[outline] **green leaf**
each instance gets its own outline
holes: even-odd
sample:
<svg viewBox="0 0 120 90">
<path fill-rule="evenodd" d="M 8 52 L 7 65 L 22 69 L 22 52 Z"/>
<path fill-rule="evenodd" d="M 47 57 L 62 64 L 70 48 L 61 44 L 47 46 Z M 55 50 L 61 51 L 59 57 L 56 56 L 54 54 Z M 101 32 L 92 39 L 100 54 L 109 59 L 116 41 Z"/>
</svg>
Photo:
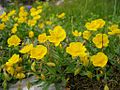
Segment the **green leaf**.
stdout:
<svg viewBox="0 0 120 90">
<path fill-rule="evenodd" d="M 80 73 L 80 68 L 77 68 L 74 73 L 74 77 L 75 76 Z"/>
<path fill-rule="evenodd" d="M 56 74 L 56 72 L 55 68 L 46 67 L 48 71 L 52 74 Z"/>
</svg>

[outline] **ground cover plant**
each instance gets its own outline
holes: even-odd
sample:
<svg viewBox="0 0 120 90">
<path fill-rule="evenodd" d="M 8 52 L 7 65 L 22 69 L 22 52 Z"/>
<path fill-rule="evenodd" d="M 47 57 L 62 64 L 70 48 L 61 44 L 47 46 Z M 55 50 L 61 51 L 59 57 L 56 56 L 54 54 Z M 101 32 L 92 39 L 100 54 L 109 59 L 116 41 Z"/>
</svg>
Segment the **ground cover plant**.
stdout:
<svg viewBox="0 0 120 90">
<path fill-rule="evenodd" d="M 29 89 L 31 83 L 35 84 L 39 84 L 44 81 L 43 89 L 47 89 L 50 84 L 54 83 L 56 87 L 56 90 L 63 89 L 59 87 L 68 87 L 72 90 L 93 90 L 93 89 L 97 90 L 101 89 L 108 90 L 119 90 L 120 86 L 120 80 L 119 76 L 120 68 L 120 29 L 119 25 L 120 23 L 119 18 L 120 20 L 119 13 L 119 3 L 116 3 L 117 0 L 111 2 L 113 3 L 106 4 L 108 1 L 95 0 L 97 1 L 89 0 L 82 1 L 78 0 L 74 0 L 74 4 L 72 0 L 70 1 L 66 1 L 58 6 L 55 6 L 54 1 L 49 3 L 47 2 L 41 3 L 43 2 L 37 2 L 29 8 L 25 6 L 21 6 L 17 8 L 13 7 L 9 10 L 3 13 L 0 17 L 0 85 L 5 90 L 10 87 L 8 86 L 22 80 L 30 77 L 35 76 L 34 82 L 28 81 L 27 86 Z M 114 3 L 113 7 L 107 8 Z M 19 84 L 18 89 L 21 88 Z M 92 6 L 95 4 L 94 9 Z"/>
</svg>

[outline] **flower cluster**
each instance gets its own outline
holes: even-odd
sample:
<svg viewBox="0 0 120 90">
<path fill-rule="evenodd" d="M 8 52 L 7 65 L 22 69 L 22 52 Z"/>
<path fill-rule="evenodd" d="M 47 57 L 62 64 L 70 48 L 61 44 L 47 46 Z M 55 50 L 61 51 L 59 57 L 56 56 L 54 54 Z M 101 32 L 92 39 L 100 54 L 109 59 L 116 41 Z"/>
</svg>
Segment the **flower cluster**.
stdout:
<svg viewBox="0 0 120 90">
<path fill-rule="evenodd" d="M 111 50 L 111 47 L 114 43 L 115 40 L 119 40 L 120 31 L 119 26 L 115 24 L 110 25 L 106 25 L 107 21 L 106 21 L 102 19 L 95 19 L 91 21 L 85 22 L 87 24 L 83 25 L 80 25 L 84 28 L 77 27 L 77 29 L 75 29 L 71 26 L 72 27 L 72 31 L 68 30 L 65 27 L 66 23 L 62 21 L 65 19 L 66 15 L 64 12 L 60 14 L 55 15 L 48 18 L 44 18 L 45 13 L 44 12 L 46 8 L 46 4 L 44 5 L 45 4 L 41 5 L 37 5 L 36 7 L 31 7 L 30 11 L 23 6 L 22 6 L 17 10 L 13 10 L 7 13 L 5 11 L 0 17 L 0 38 L 1 42 L 0 45 L 0 49 L 2 53 L 0 57 L 0 63 L 1 65 L 0 72 L 4 77 L 5 78 L 0 77 L 2 82 L 4 83 L 8 81 L 17 80 L 21 80 L 30 76 L 36 76 L 38 81 L 39 80 L 46 81 L 51 81 L 51 83 L 54 83 L 64 79 L 65 80 L 69 73 L 74 73 L 74 75 L 80 74 L 81 75 L 86 75 L 91 78 L 94 77 L 98 78 L 98 76 L 104 77 L 103 76 L 107 74 L 106 73 L 105 68 L 111 67 L 108 63 L 110 63 L 111 62 L 110 53 L 113 48 Z M 101 71 L 104 73 L 97 73 L 97 76 L 95 72 Z M 118 38 L 116 39 L 112 39 L 116 37 Z"/>
</svg>

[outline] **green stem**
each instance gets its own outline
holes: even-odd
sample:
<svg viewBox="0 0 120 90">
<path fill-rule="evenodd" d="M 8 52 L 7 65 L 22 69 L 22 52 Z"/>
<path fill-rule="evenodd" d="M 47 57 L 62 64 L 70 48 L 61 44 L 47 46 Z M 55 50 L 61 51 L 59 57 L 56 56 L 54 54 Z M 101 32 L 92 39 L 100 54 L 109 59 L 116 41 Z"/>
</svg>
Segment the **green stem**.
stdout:
<svg viewBox="0 0 120 90">
<path fill-rule="evenodd" d="M 74 27 L 73 22 L 73 16 L 72 15 L 71 20 L 72 32 Z"/>
<path fill-rule="evenodd" d="M 85 4 L 83 16 L 85 16 L 85 15 L 87 11 L 88 0 L 85 0 Z"/>
<path fill-rule="evenodd" d="M 7 82 L 8 81 L 4 80 L 3 85 L 3 90 L 7 90 Z"/>
<path fill-rule="evenodd" d="M 21 80 L 19 81 L 18 90 L 22 90 L 21 85 L 22 80 L 21 82 Z"/>
<path fill-rule="evenodd" d="M 114 0 L 114 7 L 113 16 L 112 20 L 114 20 L 116 14 L 117 8 L 116 10 L 117 6 L 117 0 Z"/>
</svg>

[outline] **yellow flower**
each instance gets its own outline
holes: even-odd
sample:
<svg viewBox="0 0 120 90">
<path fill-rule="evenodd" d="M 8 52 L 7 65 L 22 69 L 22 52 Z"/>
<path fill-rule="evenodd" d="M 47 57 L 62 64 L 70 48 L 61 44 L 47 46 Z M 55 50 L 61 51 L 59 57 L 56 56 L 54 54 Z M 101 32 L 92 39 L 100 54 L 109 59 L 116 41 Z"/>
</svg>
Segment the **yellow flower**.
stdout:
<svg viewBox="0 0 120 90">
<path fill-rule="evenodd" d="M 18 24 L 16 23 L 15 23 L 11 31 L 11 33 L 14 33 L 12 34 L 16 33 Z"/>
<path fill-rule="evenodd" d="M 53 43 L 56 45 L 54 46 L 58 46 L 62 40 L 63 41 L 66 37 L 66 33 L 64 29 L 60 26 L 56 26 L 52 32 L 52 30 L 48 31 L 50 32 L 50 36 L 48 36 L 48 40 Z"/>
<path fill-rule="evenodd" d="M 20 11 L 24 11 L 25 9 L 24 5 L 23 7 L 22 5 L 20 8 Z"/>
<path fill-rule="evenodd" d="M 120 34 L 120 29 L 117 29 L 111 32 L 108 32 L 109 36 L 110 35 Z"/>
<path fill-rule="evenodd" d="M 98 52 L 97 54 L 92 56 L 91 58 L 91 62 L 92 61 L 94 66 L 96 67 L 99 66 L 97 67 L 102 67 L 106 66 L 108 59 L 108 57 L 102 52 Z"/>
<path fill-rule="evenodd" d="M 9 62 L 12 64 L 17 64 L 15 63 L 19 62 L 20 58 L 19 59 L 19 55 L 15 54 L 13 55 L 12 56 L 8 61 Z"/>
<path fill-rule="evenodd" d="M 62 13 L 57 16 L 57 17 L 61 19 L 63 19 L 65 17 L 65 13 Z"/>
<path fill-rule="evenodd" d="M 5 15 L 6 17 L 6 12 L 4 12 L 1 16 L 0 14 L 0 19 L 2 19 Z"/>
<path fill-rule="evenodd" d="M 118 25 L 114 24 L 108 28 L 110 29 L 108 30 L 112 31 L 107 33 L 110 35 L 120 34 L 120 28 L 119 30 Z"/>
<path fill-rule="evenodd" d="M 115 24 L 114 24 L 109 27 L 107 28 L 112 31 L 113 31 L 117 29 L 118 29 L 119 26 Z"/>
<path fill-rule="evenodd" d="M 15 14 L 16 12 L 16 10 L 12 10 L 12 11 L 8 13 L 8 17 L 9 17 Z"/>
<path fill-rule="evenodd" d="M 6 62 L 5 65 L 7 67 L 12 67 L 13 65 L 13 63 L 11 62 Z"/>
<path fill-rule="evenodd" d="M 74 57 L 78 56 L 82 57 L 86 56 L 86 49 L 84 45 L 80 42 L 73 42 L 68 45 L 70 46 L 66 48 L 66 52 L 70 54 L 70 56 L 71 54 L 73 58 Z"/>
<path fill-rule="evenodd" d="M 15 71 L 13 67 L 7 67 L 6 70 L 9 74 L 13 76 L 13 75 Z"/>
<path fill-rule="evenodd" d="M 46 25 L 51 25 L 53 23 L 50 21 L 46 21 L 46 23 L 45 21 Z"/>
<path fill-rule="evenodd" d="M 17 64 L 15 63 L 19 62 L 20 59 L 19 56 L 20 55 L 14 54 L 8 61 L 7 63 L 6 61 L 5 68 L 9 74 L 13 75 L 14 73 L 14 71 L 13 64 Z"/>
<path fill-rule="evenodd" d="M 23 16 L 23 17 L 27 17 L 28 16 L 28 12 L 24 11 Z"/>
<path fill-rule="evenodd" d="M 11 31 L 12 34 L 13 32 L 13 34 L 17 32 L 17 27 L 13 27 Z"/>
<path fill-rule="evenodd" d="M 41 13 L 42 11 L 42 9 L 39 9 L 36 11 L 37 15 Z"/>
<path fill-rule="evenodd" d="M 46 42 L 47 40 L 47 38 L 46 33 L 41 33 L 43 34 L 39 34 L 38 39 L 39 42 L 42 43 Z"/>
<path fill-rule="evenodd" d="M 16 17 L 12 19 L 16 20 L 14 21 L 18 21 L 18 17 Z"/>
<path fill-rule="evenodd" d="M 18 46 L 19 45 L 21 41 L 19 37 L 17 35 L 13 35 L 9 38 L 8 37 L 7 43 L 9 44 L 9 48 L 11 46 Z"/>
<path fill-rule="evenodd" d="M 60 43 L 59 46 L 62 50 L 63 46 L 62 43 L 61 45 Z"/>
<path fill-rule="evenodd" d="M 19 17 L 26 17 L 28 14 L 29 13 L 25 11 L 25 7 L 23 6 L 21 7 L 20 8 Z"/>
<path fill-rule="evenodd" d="M 32 11 L 34 12 L 31 12 L 31 16 L 33 17 L 37 15 L 36 11 Z"/>
<path fill-rule="evenodd" d="M 35 8 L 31 8 L 30 10 L 31 14 L 32 17 L 36 17 L 34 16 L 39 15 L 42 11 L 42 9 L 40 9 L 36 10 Z"/>
<path fill-rule="evenodd" d="M 41 29 L 43 29 L 45 25 L 43 24 L 45 23 L 41 23 L 37 26 Z"/>
<path fill-rule="evenodd" d="M 76 37 L 81 36 L 82 33 L 77 31 L 77 30 L 73 31 L 72 30 L 72 34 Z"/>
<path fill-rule="evenodd" d="M 33 44 L 30 44 L 25 46 L 18 52 L 23 53 L 27 53 L 31 51 L 33 47 Z"/>
<path fill-rule="evenodd" d="M 30 58 L 34 58 L 38 60 L 43 58 L 46 54 L 47 52 L 47 48 L 45 46 L 41 45 L 37 45 L 36 47 L 32 48 L 32 50 L 30 52 Z"/>
<path fill-rule="evenodd" d="M 91 34 L 91 32 L 89 31 L 84 31 L 83 34 L 83 38 L 87 40 L 90 38 Z"/>
<path fill-rule="evenodd" d="M 14 27 L 17 27 L 19 25 L 16 23 L 15 22 Z"/>
<path fill-rule="evenodd" d="M 29 36 L 30 38 L 34 37 L 34 32 L 32 31 L 29 32 Z"/>
<path fill-rule="evenodd" d="M 32 8 L 31 7 L 30 12 L 35 12 L 36 10 L 36 8 Z"/>
<path fill-rule="evenodd" d="M 19 13 L 19 17 L 25 17 L 23 18 L 27 17 L 28 13 L 29 12 L 24 11 L 20 11 Z"/>
<path fill-rule="evenodd" d="M 3 23 L 1 23 L 0 26 L 0 30 L 3 30 L 5 28 L 5 24 Z"/>
<path fill-rule="evenodd" d="M 23 73 L 17 73 L 17 75 L 15 77 L 19 79 L 21 79 L 25 78 L 25 74 Z"/>
<path fill-rule="evenodd" d="M 34 20 L 38 20 L 42 17 L 39 15 L 37 15 L 33 17 Z"/>
<path fill-rule="evenodd" d="M 100 28 L 101 28 L 105 25 L 105 21 L 102 19 L 97 19 L 90 22 L 87 22 L 85 25 L 85 27 L 89 30 L 96 31 Z"/>
<path fill-rule="evenodd" d="M 27 19 L 26 17 L 22 17 L 18 18 L 18 23 L 25 23 Z"/>
<path fill-rule="evenodd" d="M 38 22 L 37 21 L 33 19 L 34 20 L 28 20 L 28 25 L 31 26 L 36 26 L 34 25 Z"/>
<path fill-rule="evenodd" d="M 85 67 L 86 66 L 90 63 L 89 62 L 88 55 L 87 55 L 83 57 L 80 57 L 80 59 Z"/>
<path fill-rule="evenodd" d="M 42 6 L 37 6 L 37 9 L 42 9 L 44 7 Z"/>
<path fill-rule="evenodd" d="M 3 22 L 7 22 L 9 19 L 9 17 L 7 15 L 3 17 L 1 21 Z"/>
<path fill-rule="evenodd" d="M 92 39 L 93 42 L 97 48 L 107 47 L 109 42 L 108 37 L 106 34 L 100 34 L 102 33 L 98 34 Z"/>
</svg>

